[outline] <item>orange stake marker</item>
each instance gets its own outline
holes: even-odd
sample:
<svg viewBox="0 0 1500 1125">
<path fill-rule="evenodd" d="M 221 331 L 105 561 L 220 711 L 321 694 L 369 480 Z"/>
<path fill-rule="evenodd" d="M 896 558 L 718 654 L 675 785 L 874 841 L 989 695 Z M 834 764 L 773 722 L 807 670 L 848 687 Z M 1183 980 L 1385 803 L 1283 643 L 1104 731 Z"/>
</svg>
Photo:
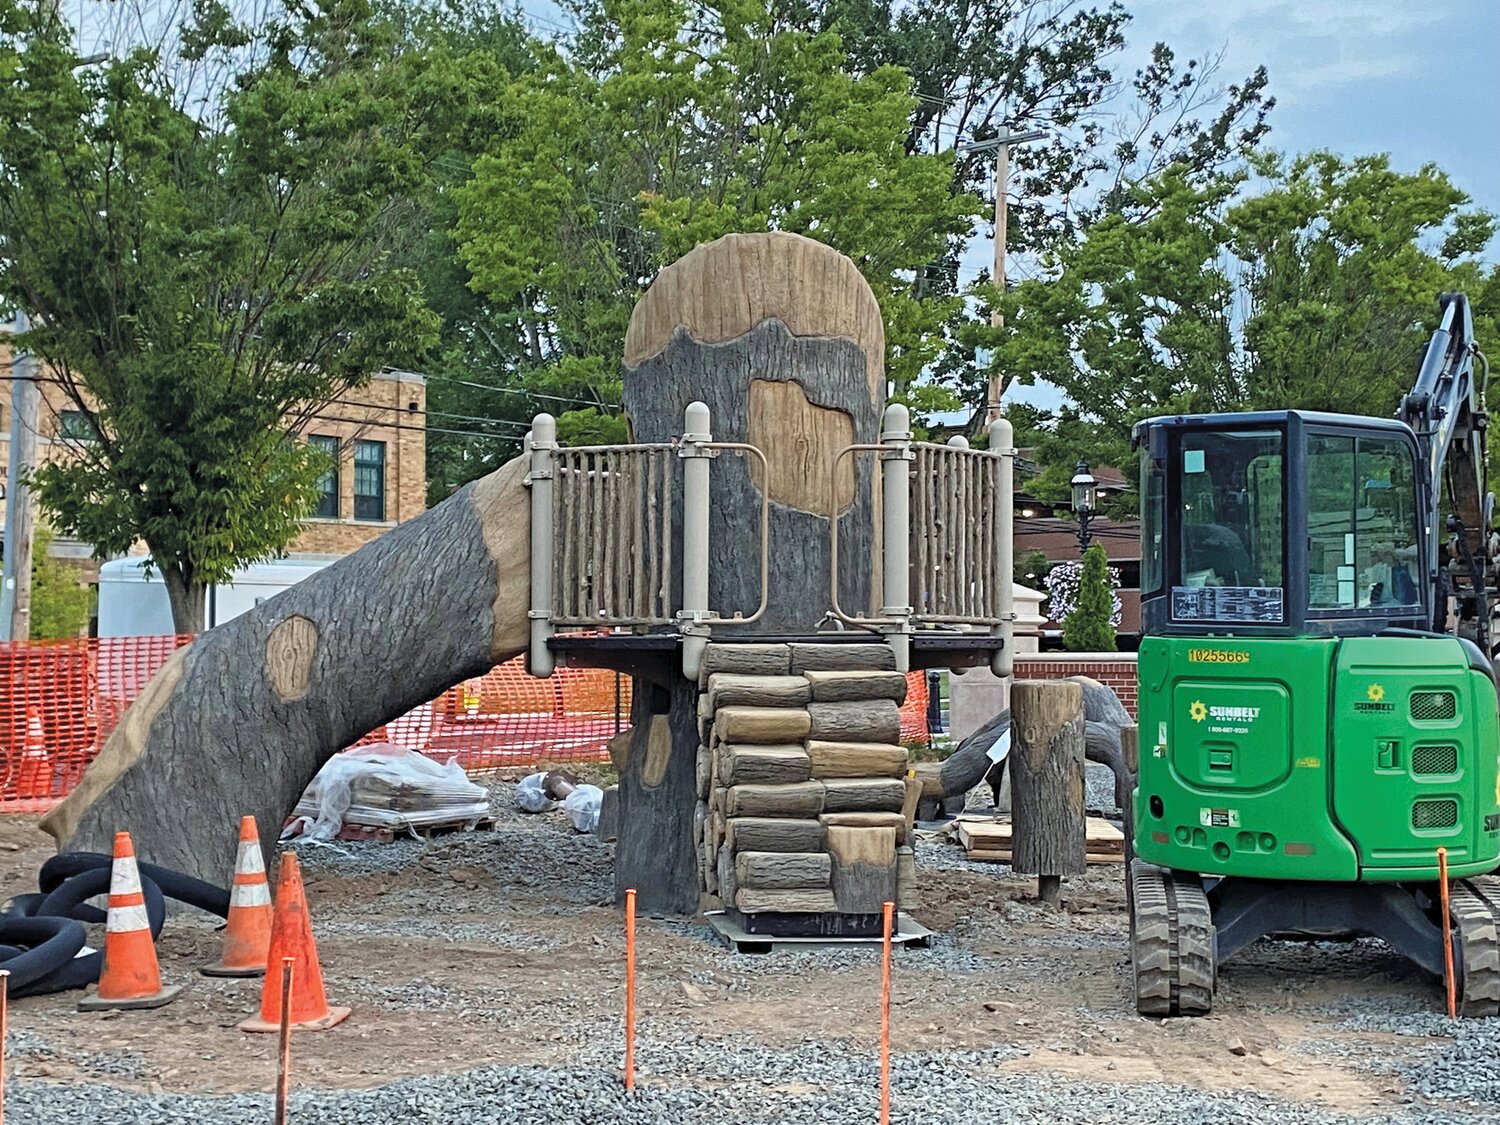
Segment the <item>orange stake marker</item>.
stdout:
<svg viewBox="0 0 1500 1125">
<path fill-rule="evenodd" d="M 1441 908 L 1443 926 L 1444 967 L 1448 1017 L 1452 1019 L 1456 1018 L 1456 1004 L 1454 970 L 1451 937 L 1451 921 L 1449 913 L 1449 890 L 1445 847 L 1438 847 L 1437 853 L 1439 873 Z"/>
<path fill-rule="evenodd" d="M 8 970 L 0 970 L 0 1125 L 4 1123 L 5 1071 L 5 1059 L 7 1034 L 8 978 L 10 974 Z"/>
<path fill-rule="evenodd" d="M 625 1055 L 624 1070 L 624 1085 L 626 1090 L 634 1090 L 634 1036 L 635 1014 L 635 911 L 636 889 L 627 889 L 625 907 L 626 947 Z"/>
<path fill-rule="evenodd" d="M 287 1118 L 287 1104 L 289 1089 L 291 1030 L 292 987 L 295 957 L 283 956 L 281 961 L 282 973 L 280 985 L 281 995 L 281 1013 L 279 1029 L 278 1067 L 273 1125 L 285 1125 Z"/>
<path fill-rule="evenodd" d="M 889 1125 L 890 1115 L 890 1013 L 892 942 L 894 902 L 886 901 L 883 906 L 882 984 L 881 1005 L 881 1034 L 880 1057 L 881 1077 L 880 1100 L 880 1125 Z"/>
</svg>

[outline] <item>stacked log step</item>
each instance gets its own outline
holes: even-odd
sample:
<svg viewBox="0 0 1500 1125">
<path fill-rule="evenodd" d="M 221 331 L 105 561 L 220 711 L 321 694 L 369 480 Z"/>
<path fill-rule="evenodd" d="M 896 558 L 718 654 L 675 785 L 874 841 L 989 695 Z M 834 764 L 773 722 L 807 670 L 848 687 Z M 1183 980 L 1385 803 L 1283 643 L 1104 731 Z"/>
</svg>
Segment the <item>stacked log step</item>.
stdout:
<svg viewBox="0 0 1500 1125">
<path fill-rule="evenodd" d="M 915 906 L 915 868 L 910 831 L 921 783 L 908 778 L 908 754 L 900 744 L 899 706 L 905 700 L 906 680 L 886 643 L 710 644 L 705 655 L 699 695 L 698 818 L 702 885 L 747 932 L 788 936 L 870 936 L 880 931 L 882 903 L 894 900 L 902 910 Z"/>
</svg>

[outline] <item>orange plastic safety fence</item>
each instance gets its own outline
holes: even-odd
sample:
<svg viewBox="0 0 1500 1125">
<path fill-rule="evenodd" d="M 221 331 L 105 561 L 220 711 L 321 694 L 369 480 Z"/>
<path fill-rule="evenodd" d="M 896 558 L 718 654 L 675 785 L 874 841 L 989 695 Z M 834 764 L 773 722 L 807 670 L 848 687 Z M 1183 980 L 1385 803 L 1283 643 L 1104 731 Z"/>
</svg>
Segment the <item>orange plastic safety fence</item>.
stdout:
<svg viewBox="0 0 1500 1125">
<path fill-rule="evenodd" d="M 44 811 L 70 792 L 148 680 L 189 637 L 153 636 L 0 644 L 0 811 Z M 630 723 L 630 677 L 603 670 L 562 667 L 546 680 L 529 676 L 518 658 L 462 684 L 365 736 L 356 745 L 385 741 L 412 747 L 437 758 L 455 759 L 470 772 L 547 763 L 605 760 L 608 740 Z M 928 742 L 926 680 L 921 672 L 910 674 L 907 701 L 901 709 L 902 740 L 908 744 Z"/>
</svg>

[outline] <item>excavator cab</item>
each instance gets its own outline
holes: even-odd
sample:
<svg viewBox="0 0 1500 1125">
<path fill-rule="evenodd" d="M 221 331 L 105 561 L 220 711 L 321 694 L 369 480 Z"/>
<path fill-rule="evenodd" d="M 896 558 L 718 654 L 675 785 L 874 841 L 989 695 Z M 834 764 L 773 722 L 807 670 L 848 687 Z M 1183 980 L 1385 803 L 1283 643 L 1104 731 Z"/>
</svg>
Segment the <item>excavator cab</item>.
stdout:
<svg viewBox="0 0 1500 1125">
<path fill-rule="evenodd" d="M 1244 946 L 1272 933 L 1363 934 L 1380 937 L 1434 973 L 1444 966 L 1439 849 L 1452 879 L 1453 947 L 1466 1013 L 1500 1015 L 1500 881 L 1490 875 L 1500 864 L 1500 698 L 1486 644 L 1492 595 L 1491 532 L 1464 522 L 1465 500 L 1483 495 L 1483 480 L 1444 484 L 1444 463 L 1483 464 L 1481 399 L 1459 379 L 1447 384 L 1464 402 L 1422 401 L 1427 417 L 1461 422 L 1466 411 L 1479 435 L 1394 420 L 1291 411 L 1164 417 L 1143 421 L 1133 434 L 1140 459 L 1142 638 L 1139 654 L 1139 765 L 1132 796 L 1129 889 L 1138 1009 L 1147 1014 L 1195 1014 L 1209 1010 L 1218 966 Z M 1457 494 L 1444 521 L 1438 510 L 1447 491 Z"/>
</svg>

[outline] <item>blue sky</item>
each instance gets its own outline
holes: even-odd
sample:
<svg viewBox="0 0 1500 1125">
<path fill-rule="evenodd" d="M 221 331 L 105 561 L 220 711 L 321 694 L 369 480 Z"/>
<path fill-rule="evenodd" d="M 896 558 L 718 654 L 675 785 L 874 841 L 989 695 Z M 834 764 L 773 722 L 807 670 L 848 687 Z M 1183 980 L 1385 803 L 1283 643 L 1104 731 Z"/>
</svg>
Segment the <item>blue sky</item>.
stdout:
<svg viewBox="0 0 1500 1125">
<path fill-rule="evenodd" d="M 1128 32 L 1134 52 L 1164 39 L 1183 56 L 1225 49 L 1224 75 L 1238 77 L 1265 63 L 1277 105 L 1271 116 L 1270 145 L 1288 152 L 1327 148 L 1347 156 L 1387 151 L 1398 168 L 1412 171 L 1429 161 L 1438 164 L 1481 206 L 1500 214 L 1500 85 L 1494 69 L 1500 46 L 1500 0 L 1125 0 L 1134 17 Z"/>
</svg>

